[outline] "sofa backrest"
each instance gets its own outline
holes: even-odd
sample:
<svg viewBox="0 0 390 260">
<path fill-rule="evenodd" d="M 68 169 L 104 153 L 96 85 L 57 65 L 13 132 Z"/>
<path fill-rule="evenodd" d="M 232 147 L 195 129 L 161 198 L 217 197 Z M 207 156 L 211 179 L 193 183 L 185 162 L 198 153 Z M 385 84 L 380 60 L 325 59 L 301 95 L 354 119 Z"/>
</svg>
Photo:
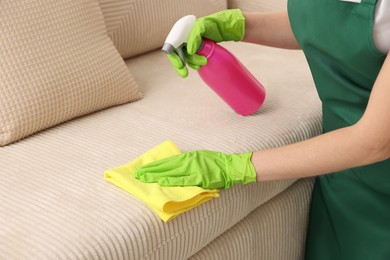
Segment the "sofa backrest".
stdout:
<svg viewBox="0 0 390 260">
<path fill-rule="evenodd" d="M 99 0 L 105 21 L 108 33 L 114 44 L 123 58 L 127 58 L 152 50 L 162 47 L 165 39 L 174 23 L 180 18 L 186 15 L 192 14 L 198 16 L 203 16 L 227 8 L 227 0 L 127 0 Z"/>
<path fill-rule="evenodd" d="M 255 12 L 253 11 L 260 12 L 268 12 L 283 11 L 287 10 L 287 0 L 229 0 L 228 3 L 228 8 L 240 8 L 241 10 L 251 12 L 249 11 Z"/>
</svg>

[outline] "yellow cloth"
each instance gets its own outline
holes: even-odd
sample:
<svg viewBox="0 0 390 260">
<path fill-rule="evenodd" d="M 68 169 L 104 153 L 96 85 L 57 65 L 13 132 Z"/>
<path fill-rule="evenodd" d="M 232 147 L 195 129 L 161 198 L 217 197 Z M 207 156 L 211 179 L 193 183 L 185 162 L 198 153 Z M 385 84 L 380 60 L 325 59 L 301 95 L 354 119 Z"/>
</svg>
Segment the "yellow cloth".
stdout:
<svg viewBox="0 0 390 260">
<path fill-rule="evenodd" d="M 167 141 L 150 150 L 135 160 L 122 166 L 105 171 L 104 176 L 105 179 L 115 185 L 123 189 L 147 203 L 157 214 L 163 221 L 167 222 L 178 215 L 195 207 L 213 198 L 219 197 L 218 190 L 206 190 L 202 188 L 194 186 L 186 187 L 162 187 L 156 183 L 144 183 L 139 181 L 133 177 L 133 173 L 140 167 L 145 164 L 165 158 L 170 156 L 180 154 L 181 152 L 172 141 Z"/>
</svg>

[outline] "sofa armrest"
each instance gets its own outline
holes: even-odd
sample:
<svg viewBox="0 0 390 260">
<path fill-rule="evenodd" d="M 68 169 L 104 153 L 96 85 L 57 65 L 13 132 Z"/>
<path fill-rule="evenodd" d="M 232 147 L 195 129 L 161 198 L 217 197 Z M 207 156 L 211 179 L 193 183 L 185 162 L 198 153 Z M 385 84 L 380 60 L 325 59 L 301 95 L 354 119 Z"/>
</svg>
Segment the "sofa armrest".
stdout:
<svg viewBox="0 0 390 260">
<path fill-rule="evenodd" d="M 242 11 L 261 12 L 268 12 L 283 11 L 287 10 L 287 0 L 270 0 L 272 1 L 266 0 L 229 0 L 228 3 L 228 8 L 238 8 L 242 10 Z"/>
</svg>

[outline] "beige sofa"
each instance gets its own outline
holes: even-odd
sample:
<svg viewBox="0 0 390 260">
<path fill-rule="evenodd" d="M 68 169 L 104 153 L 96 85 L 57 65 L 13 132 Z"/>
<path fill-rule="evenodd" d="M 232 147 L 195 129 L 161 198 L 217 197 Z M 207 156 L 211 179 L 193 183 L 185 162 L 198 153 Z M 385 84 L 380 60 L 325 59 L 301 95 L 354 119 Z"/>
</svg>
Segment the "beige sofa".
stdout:
<svg viewBox="0 0 390 260">
<path fill-rule="evenodd" d="M 63 1 L 30 1 L 13 1 L 2 7 L 0 31 L 0 79 L 1 83 L 0 106 L 0 199 L 0 259 L 268 259 L 303 259 L 308 209 L 313 179 L 306 179 L 239 185 L 220 191 L 220 197 L 209 201 L 165 223 L 141 200 L 103 180 L 103 171 L 130 162 L 146 151 L 166 140 L 171 140 L 183 151 L 206 149 L 227 152 L 241 152 L 280 146 L 310 138 L 321 133 L 321 107 L 302 51 L 288 51 L 242 43 L 222 43 L 232 51 L 265 86 L 268 99 L 256 114 L 246 117 L 238 116 L 205 85 L 193 70 L 185 80 L 177 76 L 166 57 L 159 50 L 174 21 L 187 14 L 203 15 L 227 8 L 239 8 L 256 11 L 272 11 L 286 9 L 286 1 L 165 0 L 99 0 L 98 5 L 91 0 Z M 50 17 L 49 6 L 56 10 L 56 16 Z M 106 102 L 105 98 L 113 93 L 117 94 Z M 82 34 L 81 41 L 74 40 Z M 60 87 L 67 83 L 65 90 Z M 51 103 L 43 108 L 45 102 Z"/>
</svg>

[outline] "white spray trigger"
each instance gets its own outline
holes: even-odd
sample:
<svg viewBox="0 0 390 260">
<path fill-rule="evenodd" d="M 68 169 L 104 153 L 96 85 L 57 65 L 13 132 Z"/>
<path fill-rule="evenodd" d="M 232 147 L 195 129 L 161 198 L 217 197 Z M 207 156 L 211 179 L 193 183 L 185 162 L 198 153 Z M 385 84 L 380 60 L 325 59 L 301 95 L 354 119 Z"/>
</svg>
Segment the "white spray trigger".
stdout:
<svg viewBox="0 0 390 260">
<path fill-rule="evenodd" d="M 183 62 L 183 64 L 185 64 L 185 60 L 184 55 L 182 48 L 184 47 L 187 42 L 189 35 L 194 24 L 196 20 L 196 16 L 192 15 L 187 15 L 178 20 L 174 25 L 171 30 L 166 39 L 162 49 L 165 53 L 169 54 L 175 51 L 179 56 Z"/>
</svg>

